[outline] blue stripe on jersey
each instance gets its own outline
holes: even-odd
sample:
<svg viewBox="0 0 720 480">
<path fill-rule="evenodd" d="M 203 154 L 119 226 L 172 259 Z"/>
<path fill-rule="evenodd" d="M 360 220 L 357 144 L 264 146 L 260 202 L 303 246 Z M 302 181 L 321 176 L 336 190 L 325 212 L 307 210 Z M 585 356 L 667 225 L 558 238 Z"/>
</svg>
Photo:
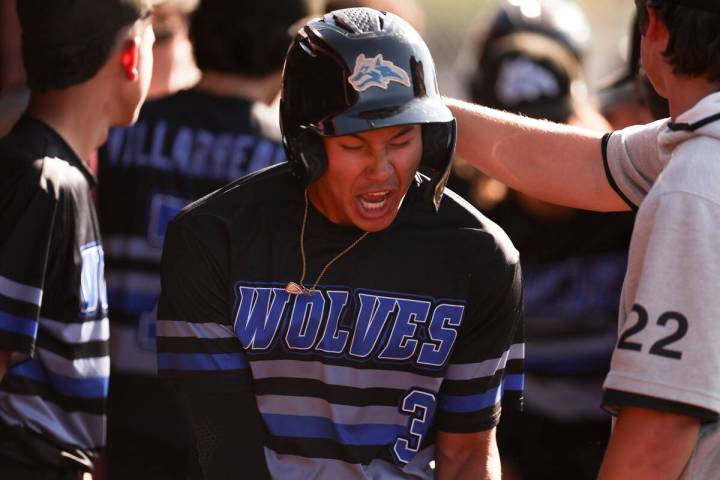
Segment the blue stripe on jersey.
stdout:
<svg viewBox="0 0 720 480">
<path fill-rule="evenodd" d="M 71 378 L 47 370 L 43 366 L 37 359 L 31 359 L 10 368 L 8 374 L 25 377 L 37 381 L 51 384 L 56 391 L 67 396 L 85 398 L 106 398 L 108 391 L 109 377 Z"/>
<path fill-rule="evenodd" d="M 498 403 L 501 399 L 505 390 L 522 391 L 524 386 L 524 375 L 520 374 L 514 375 L 507 375 L 499 386 L 489 390 L 482 394 L 458 396 L 446 395 L 442 395 L 439 400 L 439 408 L 444 411 L 454 413 L 467 413 L 481 410 L 492 407 Z"/>
<path fill-rule="evenodd" d="M 32 319 L 13 315 L 0 311 L 0 330 L 2 330 L 27 336 L 34 339 L 37 335 L 38 326 L 38 322 Z"/>
<path fill-rule="evenodd" d="M 0 294 L 8 297 L 12 299 L 21 301 L 32 304 L 39 307 L 41 304 L 43 292 L 42 289 L 35 287 L 22 284 L 9 279 L 3 276 L 0 276 Z"/>
<path fill-rule="evenodd" d="M 247 362 L 243 353 L 217 354 L 200 354 L 202 353 L 191 354 L 157 353 L 158 364 L 158 368 L 162 370 L 183 370 L 187 371 L 198 370 L 229 370 L 244 369 L 248 367 Z"/>
<path fill-rule="evenodd" d="M 156 306 L 159 296 L 155 294 L 148 294 L 123 291 L 109 291 L 108 296 L 109 303 L 113 308 L 120 309 L 130 313 L 138 314 L 152 311 Z"/>
<path fill-rule="evenodd" d="M 307 438 L 318 438 L 329 439 L 345 445 L 380 445 L 389 444 L 395 441 L 399 435 L 407 433 L 407 425 L 377 424 L 337 424 L 324 417 L 271 414 L 262 414 L 263 418 L 272 435 L 277 436 Z"/>
</svg>

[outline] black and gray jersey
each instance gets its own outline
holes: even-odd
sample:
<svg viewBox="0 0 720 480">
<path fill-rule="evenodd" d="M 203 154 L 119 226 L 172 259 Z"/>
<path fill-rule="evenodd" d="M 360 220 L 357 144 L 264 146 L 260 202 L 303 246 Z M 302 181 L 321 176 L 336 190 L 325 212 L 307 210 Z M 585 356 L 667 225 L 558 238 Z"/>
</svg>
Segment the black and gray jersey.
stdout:
<svg viewBox="0 0 720 480">
<path fill-rule="evenodd" d="M 288 165 L 280 165 L 243 179 L 190 206 L 169 225 L 163 256 L 162 292 L 158 312 L 158 364 L 161 372 L 195 401 L 196 428 L 203 428 L 218 410 L 226 419 L 208 440 L 200 429 L 199 444 L 206 450 L 219 443 L 254 435 L 264 443 L 264 457 L 274 478 L 430 478 L 436 432 L 465 433 L 485 431 L 498 424 L 501 406 L 519 405 L 522 390 L 524 346 L 520 270 L 517 252 L 502 231 L 449 191 L 438 214 L 422 201 L 423 180 L 410 187 L 397 217 L 389 228 L 371 234 L 331 265 L 311 295 L 290 295 L 284 287 L 301 276 L 300 234 L 304 207 L 302 186 L 291 178 Z M 309 286 L 334 257 L 364 233 L 357 228 L 335 225 L 310 204 L 304 240 Z M 233 468 L 245 452 L 235 452 L 233 457 L 212 460 Z M 247 408 L 237 411 L 253 394 L 259 413 Z M 262 427 L 255 433 L 250 426 L 258 416 Z"/>
<path fill-rule="evenodd" d="M 138 122 L 130 128 L 111 128 L 106 146 L 99 151 L 99 170 L 98 211 L 106 256 L 108 291 L 111 319 L 111 350 L 113 374 L 113 392 L 108 405 L 110 437 L 115 428 L 132 429 L 173 444 L 190 442 L 188 428 L 178 419 L 184 416 L 161 383 L 156 379 L 155 330 L 155 308 L 160 292 L 160 262 L 166 225 L 183 206 L 250 172 L 285 160 L 282 145 L 263 137 L 251 120 L 251 102 L 240 98 L 216 96 L 196 90 L 187 90 L 146 103 L 141 110 Z"/>
<path fill-rule="evenodd" d="M 216 96 L 196 90 L 187 90 L 148 103 L 143 106 L 137 123 L 131 127 L 111 129 L 106 146 L 100 150 L 98 204 L 103 243 L 106 251 L 108 291 L 112 324 L 112 355 L 114 372 L 146 376 L 155 376 L 155 308 L 159 295 L 160 283 L 159 274 L 163 240 L 167 224 L 185 205 L 247 174 L 285 160 L 283 145 L 263 137 L 251 119 L 251 102 L 240 98 Z"/>
<path fill-rule="evenodd" d="M 104 256 L 99 234 L 99 228 L 90 191 L 95 181 L 89 170 L 56 132 L 38 120 L 24 116 L 9 135 L 0 142 L 0 350 L 12 352 L 11 366 L 0 384 L 0 422 L 10 426 L 24 427 L 63 447 L 79 448 L 91 454 L 103 446 L 105 437 L 105 409 L 110 367 L 108 347 L 109 327 L 104 276 Z"/>
</svg>

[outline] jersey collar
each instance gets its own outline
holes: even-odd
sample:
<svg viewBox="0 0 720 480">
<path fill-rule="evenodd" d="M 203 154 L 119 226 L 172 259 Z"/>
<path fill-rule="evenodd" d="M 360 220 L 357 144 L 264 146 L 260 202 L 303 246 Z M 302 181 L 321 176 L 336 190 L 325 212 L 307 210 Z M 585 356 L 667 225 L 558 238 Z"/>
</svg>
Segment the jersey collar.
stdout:
<svg viewBox="0 0 720 480">
<path fill-rule="evenodd" d="M 13 129 L 15 133 L 29 140 L 26 145 L 30 146 L 32 156 L 36 158 L 56 157 L 66 161 L 80 170 L 87 180 L 91 188 L 95 186 L 97 182 L 96 178 L 85 163 L 78 156 L 62 137 L 51 127 L 39 119 L 27 115 L 23 115 Z"/>
</svg>

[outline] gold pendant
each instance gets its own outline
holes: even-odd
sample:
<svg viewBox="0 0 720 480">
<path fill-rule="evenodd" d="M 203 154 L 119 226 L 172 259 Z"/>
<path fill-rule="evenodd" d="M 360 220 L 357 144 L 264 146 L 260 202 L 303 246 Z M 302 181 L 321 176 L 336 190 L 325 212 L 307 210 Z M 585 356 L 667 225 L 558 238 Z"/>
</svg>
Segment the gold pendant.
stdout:
<svg viewBox="0 0 720 480">
<path fill-rule="evenodd" d="M 289 282 L 285 289 L 287 293 L 294 295 L 298 295 L 302 294 L 304 295 L 308 295 L 312 294 L 312 291 L 302 285 L 298 284 L 294 282 Z"/>
</svg>

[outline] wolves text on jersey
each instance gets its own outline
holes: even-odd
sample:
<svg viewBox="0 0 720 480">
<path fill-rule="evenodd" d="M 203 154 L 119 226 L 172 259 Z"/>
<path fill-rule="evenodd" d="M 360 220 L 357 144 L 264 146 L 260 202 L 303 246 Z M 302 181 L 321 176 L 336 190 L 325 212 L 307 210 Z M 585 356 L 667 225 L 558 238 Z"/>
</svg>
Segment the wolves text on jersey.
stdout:
<svg viewBox="0 0 720 480">
<path fill-rule="evenodd" d="M 247 353 L 260 353 L 276 347 L 279 341 L 287 351 L 297 353 L 308 352 L 357 360 L 373 359 L 379 362 L 395 362 L 412 363 L 420 368 L 438 369 L 445 365 L 455 342 L 463 317 L 465 306 L 457 302 L 435 301 L 431 299 L 406 298 L 393 294 L 338 288 L 328 288 L 305 295 L 291 295 L 282 287 L 250 285 L 239 283 L 235 285 L 234 330 Z"/>
</svg>

